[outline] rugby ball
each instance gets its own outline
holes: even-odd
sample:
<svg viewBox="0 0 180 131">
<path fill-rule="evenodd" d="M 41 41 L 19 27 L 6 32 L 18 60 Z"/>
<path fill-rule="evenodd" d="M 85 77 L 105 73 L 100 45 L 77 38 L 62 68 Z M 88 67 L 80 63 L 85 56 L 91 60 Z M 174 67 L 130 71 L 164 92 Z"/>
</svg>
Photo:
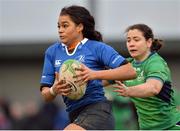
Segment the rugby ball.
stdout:
<svg viewBox="0 0 180 131">
<path fill-rule="evenodd" d="M 73 59 L 69 59 L 64 62 L 63 63 L 59 71 L 60 77 L 60 79 L 62 79 L 66 81 L 70 86 L 71 87 L 71 91 L 70 94 L 67 95 L 67 97 L 73 100 L 77 100 L 79 99 L 85 94 L 87 83 L 86 83 L 82 85 L 81 83 L 81 86 L 79 85 L 80 83 L 76 83 L 74 82 L 78 79 L 77 78 L 73 78 L 73 76 L 78 75 L 78 72 L 80 71 L 75 71 L 75 68 L 79 68 L 81 67 L 81 63 L 78 61 Z"/>
</svg>

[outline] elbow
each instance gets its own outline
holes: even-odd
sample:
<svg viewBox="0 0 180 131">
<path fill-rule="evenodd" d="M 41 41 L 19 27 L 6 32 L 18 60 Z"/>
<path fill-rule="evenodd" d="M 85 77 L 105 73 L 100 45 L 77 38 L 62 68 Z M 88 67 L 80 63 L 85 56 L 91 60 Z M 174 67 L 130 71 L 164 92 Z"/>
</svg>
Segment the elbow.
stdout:
<svg viewBox="0 0 180 131">
<path fill-rule="evenodd" d="M 152 95 L 150 96 L 155 96 L 159 94 L 160 92 L 160 88 L 159 88 L 152 84 L 151 87 L 152 85 L 151 90 L 152 88 L 151 93 Z"/>
<path fill-rule="evenodd" d="M 129 64 L 129 69 L 130 79 L 135 79 L 137 76 L 136 70 L 133 68 L 131 64 Z"/>
<path fill-rule="evenodd" d="M 137 76 L 135 69 L 134 69 L 130 63 L 127 64 L 122 66 L 125 68 L 123 68 L 119 67 L 121 68 L 120 71 L 122 68 L 123 72 L 122 70 L 123 74 L 123 77 L 121 73 L 120 76 L 122 78 L 117 79 L 120 80 L 131 80 L 136 78 Z"/>
<path fill-rule="evenodd" d="M 132 79 L 135 79 L 137 76 L 137 74 L 135 70 L 133 68 L 132 73 Z"/>
<path fill-rule="evenodd" d="M 135 79 L 137 77 L 137 73 L 136 73 L 135 69 L 131 68 L 133 69 L 129 70 L 129 79 Z"/>
<path fill-rule="evenodd" d="M 157 95 L 161 92 L 160 91 L 159 89 L 154 87 L 152 92 L 153 96 Z"/>
</svg>

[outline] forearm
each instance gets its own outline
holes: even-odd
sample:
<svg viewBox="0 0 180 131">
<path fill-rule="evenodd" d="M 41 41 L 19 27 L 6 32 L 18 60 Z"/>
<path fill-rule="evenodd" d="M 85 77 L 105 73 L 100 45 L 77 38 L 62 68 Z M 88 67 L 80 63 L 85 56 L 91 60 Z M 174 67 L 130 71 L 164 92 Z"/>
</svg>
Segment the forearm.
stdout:
<svg viewBox="0 0 180 131">
<path fill-rule="evenodd" d="M 114 69 L 106 70 L 96 71 L 95 76 L 94 75 L 95 79 L 111 80 L 121 80 L 121 81 L 125 80 L 134 79 L 136 77 L 136 73 L 134 69 L 132 68 L 131 64 L 128 63 L 128 64 L 120 66 L 120 67 Z"/>
<path fill-rule="evenodd" d="M 156 86 L 155 88 L 155 85 L 147 83 L 146 83 L 139 85 L 135 86 L 127 87 L 127 93 L 129 97 L 138 97 L 142 98 L 154 96 L 158 94 L 160 90 L 157 90 Z"/>
<path fill-rule="evenodd" d="M 55 99 L 54 98 L 56 97 L 56 95 L 52 95 L 50 92 L 50 88 L 48 87 L 43 87 L 41 93 L 45 100 L 45 101 L 49 102 L 47 101 L 51 101 Z"/>
</svg>

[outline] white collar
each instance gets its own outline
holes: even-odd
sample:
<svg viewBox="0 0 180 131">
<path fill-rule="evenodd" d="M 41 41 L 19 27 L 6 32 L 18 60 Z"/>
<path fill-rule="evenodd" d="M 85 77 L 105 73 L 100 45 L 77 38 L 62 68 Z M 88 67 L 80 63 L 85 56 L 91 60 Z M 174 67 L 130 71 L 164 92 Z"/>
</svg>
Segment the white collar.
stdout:
<svg viewBox="0 0 180 131">
<path fill-rule="evenodd" d="M 81 43 L 84 45 L 88 40 L 88 38 L 84 38 L 83 40 L 79 42 L 76 46 L 77 46 Z M 61 43 L 63 47 L 64 46 L 66 47 L 68 46 L 63 43 Z"/>
<path fill-rule="evenodd" d="M 77 44 L 73 52 L 71 53 L 68 52 L 67 45 L 66 45 L 63 43 L 61 43 L 63 47 L 64 45 L 66 52 L 69 56 L 75 55 L 73 54 L 76 52 L 77 48 L 80 44 L 84 45 L 88 40 L 89 39 L 85 38 Z"/>
<path fill-rule="evenodd" d="M 80 42 L 84 45 L 88 40 L 88 38 L 85 38 Z"/>
</svg>

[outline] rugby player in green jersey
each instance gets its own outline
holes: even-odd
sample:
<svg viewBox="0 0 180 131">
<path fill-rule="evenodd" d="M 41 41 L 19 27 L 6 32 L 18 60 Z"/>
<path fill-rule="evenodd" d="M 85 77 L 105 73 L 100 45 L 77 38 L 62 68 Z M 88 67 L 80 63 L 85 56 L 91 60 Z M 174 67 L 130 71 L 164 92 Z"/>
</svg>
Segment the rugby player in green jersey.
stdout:
<svg viewBox="0 0 180 131">
<path fill-rule="evenodd" d="M 132 58 L 129 59 L 129 60 L 135 69 L 137 73 L 137 78 L 131 80 L 123 81 L 123 83 L 116 81 L 117 85 L 114 86 L 117 93 L 122 96 L 126 97 L 130 97 L 134 103 L 136 107 L 138 118 L 139 128 L 145 130 L 160 130 L 164 129 L 171 130 L 171 129 L 180 130 L 180 111 L 178 111 L 175 104 L 171 77 L 170 70 L 166 62 L 157 52 L 161 48 L 162 44 L 162 40 L 155 39 L 151 28 L 144 24 L 136 24 L 127 28 L 126 32 L 127 34 L 127 42 L 126 42 L 128 50 Z"/>
</svg>

